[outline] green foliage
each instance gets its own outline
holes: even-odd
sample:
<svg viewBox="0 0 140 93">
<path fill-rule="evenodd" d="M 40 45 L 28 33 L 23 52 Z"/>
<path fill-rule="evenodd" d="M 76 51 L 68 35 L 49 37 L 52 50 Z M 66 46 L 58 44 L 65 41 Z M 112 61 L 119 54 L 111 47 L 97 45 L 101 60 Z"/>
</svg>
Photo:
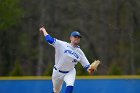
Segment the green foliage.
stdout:
<svg viewBox="0 0 140 93">
<path fill-rule="evenodd" d="M 75 68 L 76 68 L 76 74 L 79 76 L 84 75 L 88 75 L 88 73 L 83 67 L 80 63 L 78 63 Z"/>
<path fill-rule="evenodd" d="M 22 70 L 20 64 L 18 60 L 17 60 L 15 64 L 14 68 L 10 74 L 10 76 L 23 76 Z"/>
<path fill-rule="evenodd" d="M 1 36 L 0 43 L 0 71 L 1 71 L 0 75 L 9 75 L 9 70 L 13 67 L 13 63 L 15 63 L 15 66 L 10 75 L 23 75 L 22 73 L 25 75 L 37 75 L 37 73 L 39 53 L 44 61 L 42 63 L 43 66 L 41 71 L 41 75 L 51 75 L 54 61 L 54 51 L 53 47 L 48 45 L 43 37 L 43 41 L 39 41 L 39 24 L 44 23 L 49 33 L 56 38 L 61 39 L 59 40 L 69 41 L 69 35 L 71 31 L 79 29 L 83 37 L 80 44 L 81 48 L 84 52 L 89 62 L 95 61 L 93 60 L 98 57 L 104 64 L 109 65 L 108 71 L 103 71 L 102 67 L 98 69 L 97 74 L 108 74 L 113 75 L 130 74 L 132 67 L 136 68 L 135 73 L 139 74 L 140 72 L 138 68 L 140 68 L 139 58 L 140 54 L 140 42 L 139 44 L 140 38 L 140 10 L 139 12 L 140 7 L 140 3 L 136 3 L 139 1 L 137 0 L 93 0 L 95 1 L 89 0 L 45 0 L 0 0 L 0 38 Z M 89 75 L 79 62 L 76 66 L 77 75 Z M 39 49 L 39 48 L 41 44 L 42 52 L 42 56 Z M 21 20 L 22 16 L 25 19 Z M 29 70 L 29 73 L 24 73 Z M 21 65 L 23 66 L 21 71 Z M 16 61 L 18 57 L 18 62 Z M 121 64 L 121 67 L 118 65 Z M 22 64 L 18 63 L 21 62 Z"/>
<path fill-rule="evenodd" d="M 122 75 L 122 71 L 120 67 L 120 66 L 117 65 L 119 64 L 113 63 L 113 65 L 112 63 L 108 72 L 109 75 Z"/>
<path fill-rule="evenodd" d="M 136 73 L 136 74 L 140 75 L 140 68 L 139 68 Z"/>
<path fill-rule="evenodd" d="M 46 76 L 51 76 L 53 71 L 53 66 L 50 64 L 46 69 L 43 75 Z"/>
<path fill-rule="evenodd" d="M 20 1 L 18 0 L 1 0 L 0 3 L 0 29 L 7 29 L 7 28 L 15 25 L 19 22 L 21 17 L 23 13 L 23 11 L 19 5 L 20 5 Z"/>
</svg>

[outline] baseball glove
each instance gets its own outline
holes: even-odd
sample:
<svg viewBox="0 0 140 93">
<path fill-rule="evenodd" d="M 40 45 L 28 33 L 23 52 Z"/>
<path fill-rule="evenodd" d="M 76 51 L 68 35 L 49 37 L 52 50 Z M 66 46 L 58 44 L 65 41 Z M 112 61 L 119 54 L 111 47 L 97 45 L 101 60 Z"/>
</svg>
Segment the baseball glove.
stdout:
<svg viewBox="0 0 140 93">
<path fill-rule="evenodd" d="M 90 66 L 88 69 L 88 71 L 91 75 L 95 70 L 96 72 L 98 65 L 99 67 L 100 61 L 99 60 L 95 60 Z"/>
</svg>

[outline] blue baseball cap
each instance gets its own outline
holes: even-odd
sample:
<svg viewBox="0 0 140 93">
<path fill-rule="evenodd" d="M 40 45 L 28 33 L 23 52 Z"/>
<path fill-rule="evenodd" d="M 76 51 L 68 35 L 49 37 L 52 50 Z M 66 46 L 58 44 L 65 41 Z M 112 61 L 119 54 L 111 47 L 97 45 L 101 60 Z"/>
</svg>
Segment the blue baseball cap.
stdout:
<svg viewBox="0 0 140 93">
<path fill-rule="evenodd" d="M 81 34 L 77 31 L 73 31 L 71 34 L 71 36 L 77 36 L 81 38 L 82 38 Z"/>
</svg>

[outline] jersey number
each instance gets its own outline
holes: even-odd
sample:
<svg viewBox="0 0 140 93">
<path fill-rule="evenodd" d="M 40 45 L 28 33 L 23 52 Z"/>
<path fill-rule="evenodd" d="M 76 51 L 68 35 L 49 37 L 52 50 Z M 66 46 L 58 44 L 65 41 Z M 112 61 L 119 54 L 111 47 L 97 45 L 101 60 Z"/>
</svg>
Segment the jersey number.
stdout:
<svg viewBox="0 0 140 93">
<path fill-rule="evenodd" d="M 78 61 L 75 59 L 74 58 L 72 62 L 76 63 Z"/>
</svg>

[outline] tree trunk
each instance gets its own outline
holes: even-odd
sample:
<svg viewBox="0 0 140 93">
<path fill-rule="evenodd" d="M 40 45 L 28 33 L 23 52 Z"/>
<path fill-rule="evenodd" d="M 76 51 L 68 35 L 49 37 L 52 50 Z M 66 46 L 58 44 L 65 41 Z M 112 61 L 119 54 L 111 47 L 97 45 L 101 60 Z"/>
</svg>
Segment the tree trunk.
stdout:
<svg viewBox="0 0 140 93">
<path fill-rule="evenodd" d="M 42 38 L 43 38 L 42 34 L 39 38 L 39 51 L 38 62 L 36 75 L 38 76 L 42 75 L 42 74 L 43 70 L 42 72 L 43 60 L 43 51 Z M 45 8 L 41 6 L 44 6 L 44 0 L 41 0 L 40 3 L 40 8 L 39 6 L 40 12 L 40 26 L 43 25 L 44 25 L 45 13 Z"/>
</svg>

